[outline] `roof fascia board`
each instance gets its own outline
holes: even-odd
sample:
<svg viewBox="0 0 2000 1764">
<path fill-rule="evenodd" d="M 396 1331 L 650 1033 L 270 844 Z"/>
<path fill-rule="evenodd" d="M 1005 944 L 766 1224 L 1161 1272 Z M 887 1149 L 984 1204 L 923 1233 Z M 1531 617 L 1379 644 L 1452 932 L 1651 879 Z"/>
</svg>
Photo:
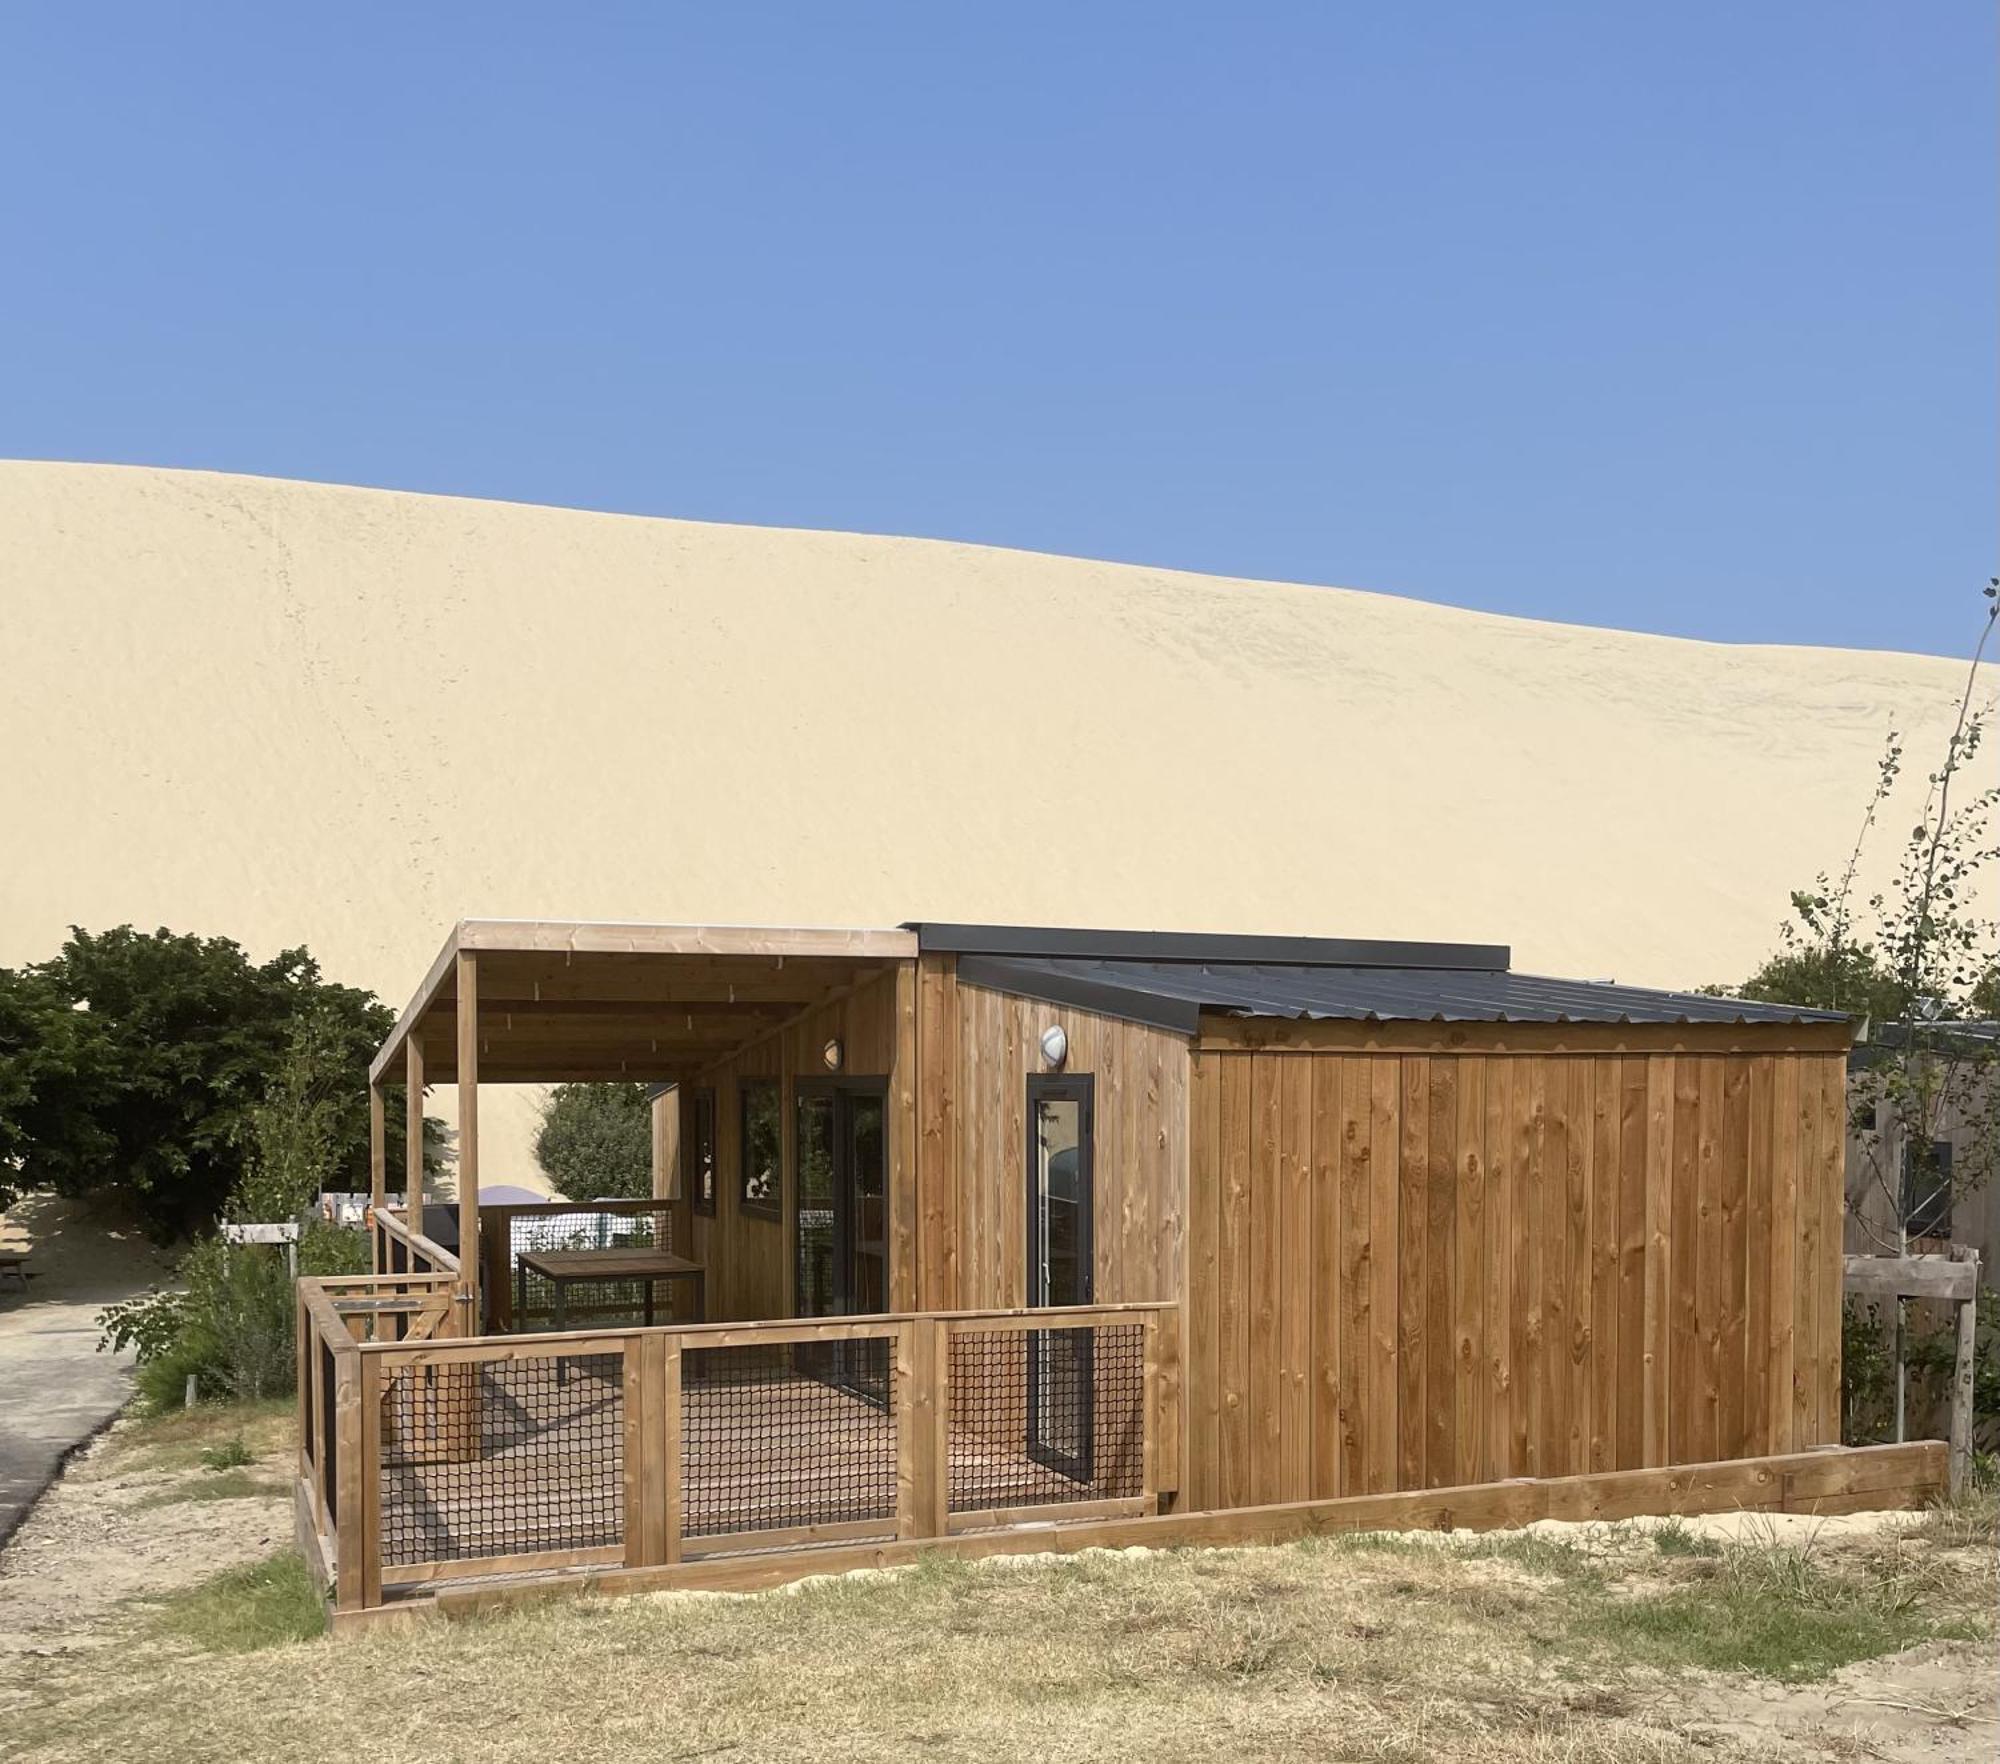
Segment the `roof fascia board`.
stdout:
<svg viewBox="0 0 2000 1764">
<path fill-rule="evenodd" d="M 435 1000 L 445 981 L 453 975 L 464 924 L 462 920 L 449 934 L 424 979 L 397 1019 L 389 1035 L 369 1065 L 370 1086 L 381 1084 L 400 1053 L 407 1038 Z"/>
<path fill-rule="evenodd" d="M 922 951 L 968 955 L 1318 966 L 1431 968 L 1505 972 L 1511 960 L 1510 946 L 1179 932 L 1151 932 L 916 922 L 909 925 Z"/>
<path fill-rule="evenodd" d="M 1192 1037 L 1200 1027 L 1201 1007 L 1192 1001 L 1183 1001 L 1147 991 L 1071 976 L 1058 976 L 999 957 L 965 953 L 957 958 L 957 982 L 1036 1001 L 1082 1010 Z"/>
</svg>

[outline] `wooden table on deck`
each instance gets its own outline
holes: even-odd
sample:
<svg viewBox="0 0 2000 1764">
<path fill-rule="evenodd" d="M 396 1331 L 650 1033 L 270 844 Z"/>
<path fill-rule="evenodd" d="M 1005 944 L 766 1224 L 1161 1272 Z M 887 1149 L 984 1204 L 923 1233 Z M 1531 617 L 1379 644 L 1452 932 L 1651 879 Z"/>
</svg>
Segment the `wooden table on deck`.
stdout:
<svg viewBox="0 0 2000 1764">
<path fill-rule="evenodd" d="M 643 1287 L 643 1323 L 650 1328 L 655 1322 L 654 1283 L 664 1280 L 687 1280 L 693 1282 L 695 1322 L 705 1317 L 705 1265 L 661 1249 L 641 1246 L 578 1250 L 524 1250 L 518 1254 L 516 1282 L 516 1314 L 524 1326 L 527 1312 L 526 1283 L 530 1271 L 549 1281 L 553 1289 L 553 1329 L 565 1330 L 567 1289 L 573 1284 L 635 1281 Z"/>
</svg>

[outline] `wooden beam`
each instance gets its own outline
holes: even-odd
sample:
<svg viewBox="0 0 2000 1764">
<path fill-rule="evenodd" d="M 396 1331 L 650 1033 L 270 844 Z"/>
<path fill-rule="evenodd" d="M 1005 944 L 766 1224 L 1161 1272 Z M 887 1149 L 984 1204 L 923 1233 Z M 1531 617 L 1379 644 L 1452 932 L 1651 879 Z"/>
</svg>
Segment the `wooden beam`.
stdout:
<svg viewBox="0 0 2000 1764">
<path fill-rule="evenodd" d="M 386 1204 L 386 1166 L 387 1160 L 385 1099 L 381 1084 L 371 1081 L 369 1088 L 369 1153 L 371 1209 L 379 1212 Z"/>
<path fill-rule="evenodd" d="M 1203 1049 L 1281 1053 L 1352 1052 L 1405 1055 L 1502 1053 L 1553 1054 L 1847 1052 L 1852 1027 L 1846 1023 L 1770 1024 L 1465 1023 L 1317 1021 L 1234 1017 L 1204 1012 L 1198 1042 Z"/>
<path fill-rule="evenodd" d="M 392 1066 L 397 1053 L 447 981 L 454 973 L 459 928 L 454 926 L 417 990 L 400 1014 L 388 1037 L 371 1062 L 369 1076 L 371 1081 L 381 1080 Z"/>
<path fill-rule="evenodd" d="M 405 1135 L 405 1182 L 404 1186 L 407 1230 L 412 1233 L 423 1235 L 423 1214 L 425 1058 L 420 1041 L 412 1036 L 404 1043 L 406 1112 Z"/>
<path fill-rule="evenodd" d="M 585 1571 L 541 1580 L 442 1590 L 431 1609 L 456 1618 L 564 1596 L 688 1589 L 751 1591 L 811 1576 L 904 1565 L 935 1553 L 965 1558 L 1106 1548 L 1237 1547 L 1356 1532 L 1514 1528 L 1548 1517 L 1609 1519 L 1745 1511 L 1833 1512 L 1864 1502 L 1877 1509 L 1918 1506 L 1944 1489 L 1946 1450 L 1941 1442 L 1839 1449 L 1729 1462 L 1509 1481 L 1218 1511 L 1026 1523 L 995 1531 L 708 1558 L 648 1569 Z"/>
<path fill-rule="evenodd" d="M 589 952 L 637 954 L 791 956 L 829 958 L 912 959 L 919 952 L 916 934 L 903 930 L 710 926 L 674 926 L 607 922 L 466 920 L 459 925 L 457 947 L 462 950 Z"/>
<path fill-rule="evenodd" d="M 1845 1258 L 1844 1289 L 1850 1295 L 1880 1299 L 1910 1298 L 1965 1301 L 1975 1299 L 1977 1291 L 1977 1262 L 1941 1256 L 1888 1257 L 1850 1255 Z"/>
</svg>

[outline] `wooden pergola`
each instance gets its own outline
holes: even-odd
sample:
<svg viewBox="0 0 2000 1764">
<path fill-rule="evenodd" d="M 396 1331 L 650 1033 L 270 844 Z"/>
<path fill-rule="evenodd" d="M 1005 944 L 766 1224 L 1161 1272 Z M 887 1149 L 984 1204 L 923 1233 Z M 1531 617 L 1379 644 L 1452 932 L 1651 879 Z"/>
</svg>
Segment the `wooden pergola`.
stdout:
<svg viewBox="0 0 2000 1764">
<path fill-rule="evenodd" d="M 799 1016 L 877 977 L 887 964 L 915 957 L 918 938 L 905 930 L 713 927 L 558 921 L 466 920 L 458 922 L 370 1066 L 371 1200 L 378 1209 L 387 1201 L 386 1088 L 400 1081 L 407 1089 L 404 1195 L 413 1223 L 422 1221 L 423 1091 L 429 1083 L 453 1083 L 457 1088 L 459 1240 L 462 1248 L 479 1243 L 479 1083 L 642 1082 L 678 1084 L 780 1032 Z M 463 1253 L 457 1298 L 468 1326 L 478 1317 L 478 1256 Z"/>
</svg>

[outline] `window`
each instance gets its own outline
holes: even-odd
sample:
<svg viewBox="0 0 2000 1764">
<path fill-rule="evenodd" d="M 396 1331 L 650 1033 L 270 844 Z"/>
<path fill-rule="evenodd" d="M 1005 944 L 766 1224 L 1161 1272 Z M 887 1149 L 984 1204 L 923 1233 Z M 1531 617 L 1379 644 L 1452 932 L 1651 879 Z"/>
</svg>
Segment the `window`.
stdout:
<svg viewBox="0 0 2000 1764">
<path fill-rule="evenodd" d="M 1093 1081 L 1090 1077 L 1029 1077 L 1028 1303 L 1032 1306 L 1084 1305 L 1091 1302 L 1092 1097 Z"/>
<path fill-rule="evenodd" d="M 795 1104 L 796 1189 L 795 1204 L 795 1310 L 800 1317 L 828 1317 L 836 1312 L 834 1239 L 835 1235 L 835 1098 L 831 1089 L 800 1085 Z"/>
<path fill-rule="evenodd" d="M 1913 1140 L 1905 1140 L 1903 1164 L 1903 1207 L 1908 1237 L 1948 1239 L 1952 1232 L 1952 1184 L 1953 1146 L 1950 1140 L 1933 1140 L 1925 1148 Z"/>
<path fill-rule="evenodd" d="M 684 1129 L 691 1204 L 694 1212 L 711 1216 L 716 1212 L 717 1163 L 715 1096 L 713 1089 L 703 1088 L 686 1093 L 688 1108 Z"/>
<path fill-rule="evenodd" d="M 747 1079 L 740 1081 L 739 1206 L 742 1211 L 776 1218 L 780 1216 L 781 1115 L 780 1086 L 777 1079 Z"/>
<path fill-rule="evenodd" d="M 1027 1303 L 1032 1307 L 1087 1305 L 1092 1300 L 1093 1124 L 1093 1080 L 1087 1076 L 1036 1076 L 1028 1078 Z M 1028 1456 L 1081 1481 L 1090 1481 L 1094 1454 L 1094 1340 L 1089 1328 L 1036 1330 L 1028 1336 Z"/>
</svg>

